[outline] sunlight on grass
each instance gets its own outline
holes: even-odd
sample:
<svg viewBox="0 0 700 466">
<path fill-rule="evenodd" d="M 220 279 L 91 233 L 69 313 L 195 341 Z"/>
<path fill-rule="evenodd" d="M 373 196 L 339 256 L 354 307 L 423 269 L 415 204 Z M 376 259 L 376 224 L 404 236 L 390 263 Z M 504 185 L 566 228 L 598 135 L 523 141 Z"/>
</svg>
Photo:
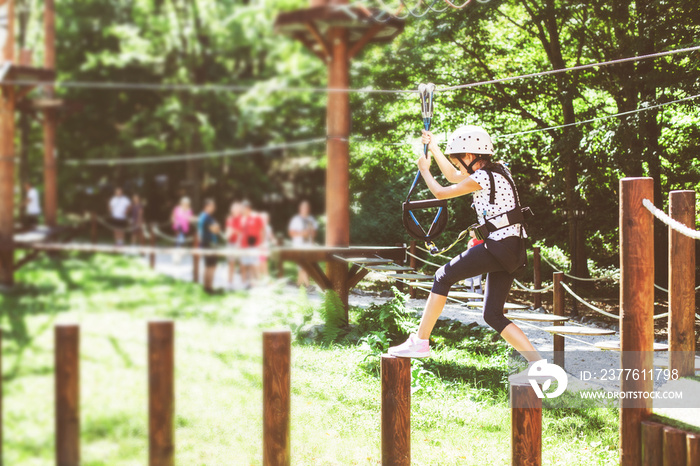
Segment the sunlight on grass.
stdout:
<svg viewBox="0 0 700 466">
<path fill-rule="evenodd" d="M 304 294 L 265 290 L 211 297 L 203 294 L 198 287 L 155 275 L 137 259 L 97 256 L 80 260 L 78 255 L 62 261 L 39 260 L 21 271 L 17 289 L 0 297 L 3 314 L 4 343 L 5 464 L 42 465 L 53 462 L 53 323 L 78 322 L 81 326 L 81 433 L 83 465 L 143 465 L 147 457 L 147 391 L 146 322 L 152 318 L 173 318 L 176 322 L 176 456 L 178 465 L 260 465 L 262 456 L 262 379 L 261 328 L 300 322 L 314 307 Z M 507 347 L 484 334 L 449 324 L 436 333 L 437 348 L 433 359 L 414 363 L 416 391 L 412 397 L 412 447 L 413 465 L 508 465 L 510 452 L 510 421 L 505 380 Z M 380 463 L 380 391 L 377 360 L 358 344 L 347 341 L 325 345 L 299 341 L 293 344 L 291 441 L 293 465 L 375 465 Z M 611 464 L 616 460 L 616 416 L 613 411 L 545 410 L 543 456 L 546 464 L 578 465 Z"/>
</svg>

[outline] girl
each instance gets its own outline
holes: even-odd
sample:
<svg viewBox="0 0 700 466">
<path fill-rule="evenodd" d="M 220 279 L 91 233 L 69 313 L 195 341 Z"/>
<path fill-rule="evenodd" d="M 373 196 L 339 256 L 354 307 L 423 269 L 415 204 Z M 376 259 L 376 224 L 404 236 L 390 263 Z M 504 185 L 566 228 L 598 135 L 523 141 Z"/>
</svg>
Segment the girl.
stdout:
<svg viewBox="0 0 700 466">
<path fill-rule="evenodd" d="M 522 264 L 524 229 L 522 224 L 516 223 L 488 233 L 486 242 L 475 246 L 455 257 L 447 264 L 437 270 L 432 288 L 417 333 L 410 335 L 407 341 L 400 345 L 389 349 L 389 354 L 400 357 L 426 357 L 430 355 L 429 338 L 432 330 L 445 305 L 450 287 L 461 280 L 481 274 L 487 274 L 483 313 L 485 321 L 528 360 L 529 366 L 542 359 L 522 330 L 504 316 L 503 309 L 514 277 L 511 273 Z M 430 173 L 431 157 L 420 156 L 417 162 L 420 171 L 428 187 L 437 199 L 449 199 L 473 193 L 473 205 L 477 213 L 480 225 L 484 225 L 487 219 L 512 211 L 519 206 L 516 190 L 509 172 L 502 164 L 492 162 L 493 146 L 489 134 L 479 126 L 466 126 L 456 130 L 449 140 L 446 151 L 450 160 L 442 153 L 430 132 L 423 130 L 422 143 L 427 144 L 441 171 L 452 186 L 442 187 Z M 510 377 L 511 382 L 527 383 L 528 369 Z"/>
<path fill-rule="evenodd" d="M 193 214 L 191 209 L 190 200 L 188 197 L 182 197 L 179 204 L 174 209 L 171 216 L 172 227 L 176 234 L 176 246 L 183 246 L 186 240 L 186 236 L 189 232 L 190 224 L 193 220 Z"/>
</svg>

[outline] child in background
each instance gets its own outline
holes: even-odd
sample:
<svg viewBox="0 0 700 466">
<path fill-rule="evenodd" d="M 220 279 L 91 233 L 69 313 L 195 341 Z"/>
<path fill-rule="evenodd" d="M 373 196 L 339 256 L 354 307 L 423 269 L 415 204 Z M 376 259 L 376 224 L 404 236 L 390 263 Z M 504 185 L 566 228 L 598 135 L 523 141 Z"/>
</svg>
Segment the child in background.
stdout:
<svg viewBox="0 0 700 466">
<path fill-rule="evenodd" d="M 227 216 L 225 234 L 227 242 L 229 248 L 236 249 L 240 247 L 241 227 L 242 204 L 235 200 L 231 205 L 228 218 Z M 236 266 L 241 262 L 234 255 L 228 258 L 228 285 L 229 289 L 233 288 Z"/>
<path fill-rule="evenodd" d="M 189 232 L 190 224 L 193 218 L 193 214 L 191 208 L 190 199 L 187 197 L 182 197 L 179 204 L 174 209 L 171 216 L 172 225 L 173 229 L 176 234 L 176 245 L 181 246 L 185 244 L 186 236 Z"/>
</svg>

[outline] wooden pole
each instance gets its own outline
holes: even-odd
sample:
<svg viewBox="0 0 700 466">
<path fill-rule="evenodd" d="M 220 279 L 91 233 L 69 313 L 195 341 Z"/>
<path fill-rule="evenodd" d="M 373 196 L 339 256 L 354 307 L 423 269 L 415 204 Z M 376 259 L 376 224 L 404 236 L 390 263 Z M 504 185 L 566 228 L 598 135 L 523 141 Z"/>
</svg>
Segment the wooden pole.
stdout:
<svg viewBox="0 0 700 466">
<path fill-rule="evenodd" d="M 14 282 L 14 246 L 13 242 L 14 228 L 14 204 L 15 148 L 14 144 L 15 126 L 14 122 L 15 112 L 15 91 L 13 85 L 5 85 L 1 87 L 0 106 L 0 286 L 12 286 Z M 14 58 L 14 0 L 7 0 L 7 35 L 3 50 L 5 61 L 13 62 Z"/>
<path fill-rule="evenodd" d="M 289 434 L 290 430 L 290 371 L 291 349 L 291 331 L 263 331 L 263 466 L 288 466 L 290 462 Z"/>
<path fill-rule="evenodd" d="M 416 270 L 417 266 L 417 259 L 414 257 L 417 253 L 417 247 L 416 240 L 411 240 L 409 248 L 409 252 L 412 254 L 409 257 L 409 264 L 412 269 Z M 411 299 L 415 299 L 417 295 L 417 287 L 410 287 L 409 291 Z"/>
<path fill-rule="evenodd" d="M 561 284 L 564 278 L 564 272 L 553 272 L 553 314 L 559 316 L 565 316 L 565 297 L 564 290 Z M 565 367 L 565 338 L 561 335 L 553 334 L 553 363 L 563 368 Z M 555 322 L 553 326 L 559 326 L 563 325 L 563 322 Z"/>
<path fill-rule="evenodd" d="M 695 375 L 695 249 L 695 240 L 675 231 L 669 227 L 669 274 L 668 278 L 669 302 L 669 319 L 668 323 L 669 349 L 669 370 L 678 370 L 678 375 L 682 377 Z M 669 211 L 672 218 L 692 228 L 695 226 L 695 191 L 671 191 L 669 198 Z"/>
<path fill-rule="evenodd" d="M 199 283 L 200 256 L 197 254 L 192 254 L 193 266 L 193 283 Z M 198 248 L 199 246 L 199 238 L 198 233 L 195 229 L 193 236 L 193 247 Z"/>
<path fill-rule="evenodd" d="M 533 258 L 534 280 L 533 279 L 535 289 L 541 289 L 541 268 L 540 247 L 536 245 L 533 249 Z M 534 307 L 536 309 L 541 307 L 542 305 L 541 293 L 533 293 Z"/>
<path fill-rule="evenodd" d="M 410 436 L 411 438 L 410 421 L 411 362 L 409 358 L 399 358 L 387 355 L 382 355 L 381 362 L 381 434 L 382 466 L 407 466 L 411 464 Z"/>
<path fill-rule="evenodd" d="M 350 119 L 349 94 L 345 92 L 330 92 L 328 96 L 327 113 L 327 135 L 326 208 L 327 223 L 326 230 L 326 245 L 334 247 L 347 247 L 349 243 L 349 145 Z M 333 89 L 347 89 L 349 85 L 349 66 L 347 30 L 342 27 L 332 27 L 327 34 L 331 50 L 331 58 L 328 67 L 328 88 Z M 348 304 L 348 268 L 346 263 L 341 261 L 329 261 L 327 268 L 333 290 L 337 293 L 347 312 Z"/>
<path fill-rule="evenodd" d="M 149 242 L 151 247 L 155 247 L 155 238 L 154 229 L 152 224 L 149 224 Z M 151 252 L 149 255 L 149 265 L 151 269 L 155 269 L 156 263 L 156 256 L 155 252 Z"/>
<path fill-rule="evenodd" d="M 92 245 L 97 243 L 97 222 L 96 215 L 94 211 L 90 211 L 90 235 Z"/>
<path fill-rule="evenodd" d="M 167 320 L 148 322 L 148 360 L 149 382 L 149 466 L 174 466 L 174 460 L 174 322 Z"/>
<path fill-rule="evenodd" d="M 56 444 L 56 465 L 61 466 L 78 466 L 80 462 L 80 419 L 79 406 L 80 384 L 79 361 L 79 325 L 60 324 L 55 326 L 54 332 L 55 336 L 55 404 L 56 422 L 55 426 Z"/>
<path fill-rule="evenodd" d="M 656 422 L 648 421 L 644 421 L 641 423 L 642 445 L 642 466 L 663 466 L 663 435 L 664 425 Z"/>
<path fill-rule="evenodd" d="M 686 466 L 696 466 L 700 464 L 700 434 L 694 434 L 688 433 L 686 436 L 686 443 L 687 457 Z"/>
<path fill-rule="evenodd" d="M 654 261 L 653 216 L 642 204 L 643 199 L 653 199 L 653 178 L 625 178 L 620 181 L 620 260 L 621 274 L 620 297 L 621 369 L 635 370 L 639 373 L 648 373 L 653 370 L 653 345 Z M 620 419 L 620 466 L 638 466 L 641 462 L 641 422 L 651 415 L 651 399 L 642 398 L 621 400 Z M 621 377 L 621 392 L 651 392 L 653 388 L 653 379 L 647 378 Z"/>
<path fill-rule="evenodd" d="M 55 109 L 48 108 L 43 111 L 44 168 L 44 216 L 46 224 L 52 227 L 56 225 L 57 217 L 57 179 L 56 156 L 56 130 L 57 122 Z M 44 68 L 49 69 L 55 69 L 55 13 L 54 0 L 44 0 L 44 27 L 45 31 L 44 38 Z M 46 98 L 51 99 L 54 94 L 54 89 L 51 85 L 43 87 Z"/>
<path fill-rule="evenodd" d="M 511 417 L 511 466 L 538 466 L 542 464 L 541 454 L 542 446 L 542 403 L 529 384 L 525 385 L 511 384 L 510 389 Z"/>
<path fill-rule="evenodd" d="M 687 451 L 686 432 L 676 428 L 667 426 L 663 430 L 663 466 L 682 466 L 686 464 L 687 460 Z"/>
</svg>

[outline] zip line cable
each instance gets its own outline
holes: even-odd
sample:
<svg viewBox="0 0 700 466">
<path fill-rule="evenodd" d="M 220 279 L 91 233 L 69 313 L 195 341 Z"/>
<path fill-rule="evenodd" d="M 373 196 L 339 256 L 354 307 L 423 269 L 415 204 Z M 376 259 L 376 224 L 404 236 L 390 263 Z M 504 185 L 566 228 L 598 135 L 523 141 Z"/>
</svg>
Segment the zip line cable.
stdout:
<svg viewBox="0 0 700 466">
<path fill-rule="evenodd" d="M 3 83 L 21 86 L 51 86 L 55 87 L 113 90 L 181 91 L 230 92 L 244 92 L 259 89 L 268 92 L 278 91 L 297 92 L 332 93 L 409 94 L 419 93 L 417 89 L 377 89 L 369 87 L 363 88 L 331 88 L 275 86 L 264 88 L 256 86 L 249 86 L 225 84 L 167 84 L 115 82 L 75 81 L 8 80 Z M 518 80 L 582 70 L 599 67 L 638 61 L 672 55 L 692 52 L 700 50 L 700 45 L 666 51 L 587 64 L 514 76 L 493 79 L 477 82 L 437 88 L 435 92 L 446 92 Z"/>
<path fill-rule="evenodd" d="M 198 160 L 210 158 L 215 158 L 228 157 L 262 152 L 292 148 L 316 144 L 327 141 L 327 137 L 323 137 L 263 146 L 199 153 L 174 155 L 154 156 L 126 158 L 98 159 L 85 160 L 71 159 L 64 161 L 68 165 L 89 165 L 93 166 L 102 165 L 123 165 L 176 162 L 190 160 Z"/>
</svg>

